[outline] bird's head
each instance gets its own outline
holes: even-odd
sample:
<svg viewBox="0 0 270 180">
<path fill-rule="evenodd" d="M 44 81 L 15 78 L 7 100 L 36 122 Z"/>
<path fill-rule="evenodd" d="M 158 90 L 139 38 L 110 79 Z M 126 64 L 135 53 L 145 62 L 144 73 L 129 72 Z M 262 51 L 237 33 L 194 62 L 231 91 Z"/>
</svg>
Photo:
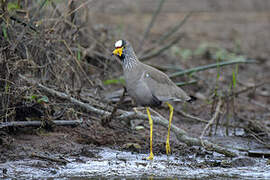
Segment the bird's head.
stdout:
<svg viewBox="0 0 270 180">
<path fill-rule="evenodd" d="M 132 69 L 137 63 L 138 65 L 139 60 L 138 60 L 136 55 L 131 45 L 128 41 L 124 40 L 118 40 L 115 44 L 115 48 L 112 54 L 118 57 L 121 61 L 120 63 L 121 63 L 124 69 Z"/>
<path fill-rule="evenodd" d="M 116 40 L 115 47 L 115 48 L 112 54 L 118 57 L 122 60 L 124 60 L 125 56 L 127 52 L 128 46 L 129 48 L 129 43 L 127 41 L 123 40 L 118 40 L 117 42 Z"/>
</svg>

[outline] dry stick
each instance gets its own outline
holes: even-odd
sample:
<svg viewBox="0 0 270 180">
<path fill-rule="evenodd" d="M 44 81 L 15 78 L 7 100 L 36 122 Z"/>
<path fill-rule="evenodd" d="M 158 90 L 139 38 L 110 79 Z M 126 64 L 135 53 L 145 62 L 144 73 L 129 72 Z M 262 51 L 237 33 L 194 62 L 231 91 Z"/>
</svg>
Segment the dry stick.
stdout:
<svg viewBox="0 0 270 180">
<path fill-rule="evenodd" d="M 242 117 L 241 118 L 246 120 L 244 121 L 248 121 L 248 122 L 252 124 L 250 125 L 249 126 L 250 129 L 255 129 L 255 131 L 258 130 L 258 131 L 262 131 L 266 133 L 269 138 L 270 134 L 270 128 L 264 123 L 257 120 L 253 120 Z M 244 128 L 247 129 L 249 128 Z M 254 127 L 251 127 L 252 126 Z"/>
<path fill-rule="evenodd" d="M 184 112 L 185 111 L 179 110 L 175 110 L 175 112 L 179 113 L 184 117 L 189 118 L 190 120 L 199 121 L 197 122 L 207 123 L 208 125 L 209 121 L 210 120 L 207 120 L 194 116 L 191 115 Z M 227 124 L 221 123 L 220 126 L 227 126 Z M 232 125 L 228 125 L 228 127 L 234 128 L 236 127 Z M 242 126 L 237 126 L 239 128 L 243 128 L 243 129 L 246 127 Z"/>
<path fill-rule="evenodd" d="M 206 131 L 209 127 L 213 125 L 214 122 L 217 118 L 220 112 L 220 107 L 221 109 L 222 102 L 221 98 L 220 98 L 216 107 L 215 112 L 213 116 L 205 127 L 200 137 L 201 141 L 203 137 L 204 136 Z M 203 145 L 203 142 L 202 143 Z"/>
<path fill-rule="evenodd" d="M 193 13 L 191 12 L 187 14 L 182 21 L 170 30 L 166 31 L 161 37 L 160 39 L 154 41 L 154 43 L 158 44 L 162 44 L 163 41 L 167 39 L 179 30 L 186 22 L 191 15 Z M 152 47 L 144 51 L 140 54 L 147 54 L 155 48 Z"/>
<path fill-rule="evenodd" d="M 198 117 L 193 116 L 189 114 L 188 114 L 181 110 L 177 110 L 177 112 L 181 114 L 181 115 L 190 119 L 205 123 L 209 123 L 209 121 L 202 119 Z"/>
<path fill-rule="evenodd" d="M 257 106 L 265 109 L 269 111 L 270 111 L 270 107 L 267 105 L 259 102 L 248 97 L 242 96 L 239 97 L 243 99 L 244 99 L 250 103 L 251 103 Z"/>
<path fill-rule="evenodd" d="M 15 121 L 11 122 L 4 122 L 0 123 L 0 130 L 1 128 L 12 127 L 27 127 L 31 126 L 31 127 L 33 126 L 38 127 L 43 125 L 43 122 L 41 121 Z M 72 126 L 81 124 L 84 121 L 81 119 L 79 120 L 54 120 L 52 121 L 54 125 L 61 126 Z"/>
<path fill-rule="evenodd" d="M 80 101 L 76 99 L 71 97 L 68 95 L 64 93 L 62 93 L 47 87 L 41 84 L 36 82 L 36 81 L 29 79 L 26 77 L 20 74 L 19 73 L 19 77 L 31 84 L 43 89 L 43 90 L 52 95 L 55 96 L 68 100 L 73 103 L 91 112 L 93 112 L 102 115 L 107 115 L 111 114 L 107 111 L 101 110 L 103 109 L 98 109 L 94 107 Z"/>
<path fill-rule="evenodd" d="M 59 10 L 54 2 L 55 1 L 50 1 L 51 5 L 56 12 L 57 16 L 60 17 L 62 16 L 62 14 Z"/>
<path fill-rule="evenodd" d="M 0 82 L 3 81 L 7 82 L 13 85 L 17 85 L 15 83 L 11 81 L 6 79 L 0 78 Z"/>
<path fill-rule="evenodd" d="M 28 26 L 30 29 L 36 32 L 37 32 L 37 30 L 33 25 L 29 23 L 25 23 L 24 21 L 17 18 L 18 17 L 10 16 L 10 19 L 26 27 Z"/>
<path fill-rule="evenodd" d="M 120 99 L 114 107 L 110 115 L 109 116 L 105 116 L 102 120 L 102 125 L 104 126 L 109 124 L 114 117 L 115 116 L 120 104 L 123 103 L 123 102 L 125 98 L 126 91 L 127 91 L 125 87 L 124 88 L 121 98 L 120 96 Z"/>
<path fill-rule="evenodd" d="M 248 133 L 249 131 L 249 135 L 251 136 L 257 141 L 261 144 L 265 146 L 266 148 L 270 148 L 270 144 L 267 143 L 260 139 L 260 137 L 252 131 L 250 129 L 246 128 L 245 129 Z"/>
<path fill-rule="evenodd" d="M 232 60 L 220 62 L 207 65 L 197 67 L 185 70 L 184 71 L 182 70 L 179 71 L 169 75 L 169 77 L 173 77 L 186 75 L 186 74 L 188 75 L 192 73 L 207 70 L 205 69 L 217 68 L 218 65 L 219 67 L 228 65 L 244 63 L 256 63 L 256 61 L 255 60 L 239 59 L 235 59 L 237 60 Z"/>
<path fill-rule="evenodd" d="M 233 93 L 235 94 L 225 95 L 221 97 L 223 98 L 227 98 L 234 95 L 235 96 L 237 96 L 243 93 L 245 93 L 255 88 L 261 87 L 262 86 L 270 82 L 261 82 L 263 83 L 259 83 L 253 86 L 250 86 L 235 92 Z M 185 111 L 179 110 L 174 110 L 179 113 L 183 116 L 188 118 L 192 120 L 198 121 L 204 123 L 209 123 L 209 121 L 204 119 L 198 118 L 200 117 L 193 116 L 184 112 Z M 226 124 L 219 124 L 223 126 Z M 236 127 L 234 126 L 228 126 L 231 127 Z M 243 128 L 245 127 L 240 127 L 242 128 Z M 239 127 L 241 126 L 237 126 Z M 269 131 L 270 133 L 270 130 Z"/>
<path fill-rule="evenodd" d="M 66 15 L 62 15 L 61 18 L 60 16 L 53 26 L 52 29 L 56 29 L 55 28 L 58 24 L 58 23 L 64 19 L 65 19 L 69 16 L 77 11 L 88 4 L 89 3 L 93 1 L 91 0 L 87 0 L 87 1 L 78 6 L 77 8 L 72 11 L 68 12 Z"/>
<path fill-rule="evenodd" d="M 75 19 L 75 11 L 73 11 L 77 8 L 76 7 L 74 0 L 69 0 L 68 4 L 69 10 L 69 12 L 73 12 L 70 14 L 70 21 L 75 24 L 77 23 L 74 21 Z"/>
<path fill-rule="evenodd" d="M 248 91 L 253 90 L 266 84 L 269 84 L 270 82 L 270 81 L 264 81 L 264 82 L 256 84 L 252 86 L 247 87 L 243 89 L 233 93 L 227 96 L 224 97 L 233 96 L 238 96 L 240 94 L 244 93 Z"/>
<path fill-rule="evenodd" d="M 18 19 L 18 18 L 11 16 L 10 19 L 14 20 L 14 21 L 23 25 L 24 26 L 29 26 L 30 29 L 36 32 L 38 32 L 36 28 L 32 25 L 34 20 L 36 17 L 38 13 L 39 12 L 40 12 L 45 5 L 47 1 L 48 0 L 44 0 L 40 5 L 38 10 L 34 14 L 28 23 L 23 22 L 23 21 Z"/>
<path fill-rule="evenodd" d="M 168 44 L 165 45 L 156 50 L 154 50 L 150 52 L 144 56 L 139 59 L 142 61 L 155 57 L 159 55 L 163 52 L 168 49 L 175 44 L 179 42 L 178 41 L 182 39 L 184 35 L 182 34 L 180 35 Z"/>
<path fill-rule="evenodd" d="M 192 84 L 196 84 L 197 82 L 197 80 L 189 80 L 191 81 L 183 82 L 175 82 L 176 85 L 180 87 L 183 86 L 189 85 Z"/>
<path fill-rule="evenodd" d="M 85 76 L 89 83 L 93 86 L 94 85 L 92 81 L 88 78 L 88 76 L 82 67 L 79 61 L 73 53 L 69 46 L 68 45 L 64 39 L 63 41 L 64 43 L 69 52 L 73 57 L 73 58 L 78 66 Z"/>
<path fill-rule="evenodd" d="M 62 159 L 50 157 L 38 154 L 33 153 L 32 155 L 31 153 L 31 157 L 35 157 L 45 160 L 47 160 L 59 163 L 66 164 L 71 162 L 65 159 Z"/>
<path fill-rule="evenodd" d="M 206 140 L 201 141 L 200 139 L 187 136 L 187 133 L 183 130 L 179 128 L 172 124 L 171 127 L 172 133 L 173 131 L 176 135 L 178 140 L 183 142 L 191 146 L 202 146 L 202 141 L 204 146 L 207 150 L 212 150 L 230 157 L 234 157 L 238 155 L 237 154 L 226 148 L 220 146 L 216 144 L 210 142 Z M 22 75 L 19 74 L 20 78 L 21 78 L 31 84 L 34 84 L 41 88 L 52 95 L 61 98 L 66 99 L 90 112 L 92 112 L 101 115 L 108 115 L 112 114 L 110 112 L 95 108 L 89 104 L 84 103 L 63 93 L 56 91 L 45 86 L 32 80 L 30 80 Z M 121 115 L 114 118 L 125 121 L 129 121 L 135 119 L 139 119 L 148 120 L 148 116 L 139 112 L 138 113 L 121 110 L 117 111 L 121 113 Z M 153 121 L 157 124 L 167 127 L 169 123 L 168 120 L 162 117 L 152 116 Z"/>
<path fill-rule="evenodd" d="M 141 52 L 142 48 L 144 44 L 145 39 L 147 38 L 150 31 L 153 26 L 154 22 L 155 22 L 157 17 L 160 12 L 165 1 L 166 0 L 160 0 L 160 2 L 156 10 L 153 15 L 151 20 L 148 26 L 143 35 L 139 44 L 140 46 L 138 52 Z"/>
<path fill-rule="evenodd" d="M 189 12 L 184 18 L 182 21 L 169 31 L 166 31 L 166 33 L 163 33 L 165 34 L 161 36 L 159 40 L 158 38 L 157 42 L 156 40 L 155 43 L 160 43 L 167 39 L 173 34 L 177 32 L 187 21 L 191 16 L 193 12 Z"/>
<path fill-rule="evenodd" d="M 74 10 L 69 12 L 65 17 L 65 18 L 69 16 L 77 11 L 85 6 L 89 3 L 93 1 L 94 0 L 87 0 L 87 1 L 81 4 L 75 9 Z"/>
</svg>

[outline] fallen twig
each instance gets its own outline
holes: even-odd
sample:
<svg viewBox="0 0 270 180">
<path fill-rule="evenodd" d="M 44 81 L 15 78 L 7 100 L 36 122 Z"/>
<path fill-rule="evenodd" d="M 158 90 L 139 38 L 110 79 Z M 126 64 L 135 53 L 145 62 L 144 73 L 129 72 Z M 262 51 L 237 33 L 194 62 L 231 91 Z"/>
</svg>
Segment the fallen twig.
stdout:
<svg viewBox="0 0 270 180">
<path fill-rule="evenodd" d="M 239 96 L 243 99 L 244 99 L 250 103 L 251 103 L 257 106 L 267 110 L 270 111 L 270 107 L 267 105 L 262 103 L 250 98 L 243 96 Z"/>
<path fill-rule="evenodd" d="M 185 70 L 184 71 L 182 70 L 169 75 L 169 77 L 173 77 L 185 75 L 187 74 L 188 75 L 195 72 L 203 71 L 208 69 L 215 68 L 228 65 L 243 63 L 256 63 L 256 61 L 254 60 L 240 59 L 236 59 L 238 60 L 233 60 L 220 62 L 212 64 L 201 66 Z"/>
<path fill-rule="evenodd" d="M 125 87 L 124 88 L 121 98 L 120 96 L 120 99 L 114 107 L 110 115 L 109 116 L 105 116 L 102 120 L 102 125 L 104 126 L 108 125 L 114 116 L 115 116 L 120 104 L 122 104 L 125 98 L 125 95 L 127 91 Z"/>
<path fill-rule="evenodd" d="M 205 123 L 209 123 L 209 121 L 202 119 L 198 117 L 193 116 L 189 114 L 188 114 L 181 110 L 177 110 L 177 112 L 181 114 L 181 115 L 190 119 Z"/>
<path fill-rule="evenodd" d="M 172 46 L 177 43 L 182 39 L 184 35 L 182 34 L 180 35 L 169 43 L 170 44 L 166 44 L 158 49 L 154 50 L 150 52 L 144 56 L 140 57 L 141 62 L 142 61 L 155 57 L 159 55 L 163 52 L 168 49 Z"/>
<path fill-rule="evenodd" d="M 206 131 L 209 127 L 213 125 L 214 122 L 217 118 L 220 112 L 220 109 L 222 104 L 222 100 L 220 98 L 216 107 L 215 112 L 213 116 L 205 127 L 202 133 L 201 134 L 200 138 L 202 141 L 203 136 L 204 136 Z M 203 145 L 203 142 L 202 143 Z"/>
<path fill-rule="evenodd" d="M 178 86 L 184 86 L 192 84 L 196 84 L 197 82 L 197 80 L 190 80 L 192 81 L 184 82 L 176 82 L 175 84 Z"/>
<path fill-rule="evenodd" d="M 230 157 L 234 157 L 238 155 L 237 154 L 226 148 L 220 146 L 216 144 L 210 142 L 206 140 L 202 140 L 202 142 L 200 139 L 187 136 L 187 134 L 184 130 L 179 128 L 172 124 L 171 126 L 171 130 L 176 134 L 178 140 L 187 144 L 187 145 L 194 146 L 200 146 L 204 145 L 204 147 L 208 150 L 212 150 Z M 30 80 L 22 75 L 19 75 L 20 77 L 29 83 L 34 84 L 38 87 L 49 93 L 58 97 L 66 99 L 70 101 L 76 105 L 81 107 L 87 110 L 87 111 L 101 115 L 110 115 L 111 113 L 107 111 L 95 108 L 90 104 L 91 102 L 87 104 L 80 101 L 74 98 L 70 97 L 64 93 L 59 92 L 49 88 L 43 85 L 32 80 Z M 118 110 L 121 114 L 115 117 L 117 119 L 125 121 L 129 121 L 133 119 L 139 119 L 148 120 L 148 116 L 139 112 L 131 112 L 122 110 Z M 154 123 L 167 127 L 168 127 L 169 122 L 165 118 L 156 116 L 152 116 Z"/>
<path fill-rule="evenodd" d="M 59 163 L 64 164 L 70 163 L 71 162 L 65 159 L 55 158 L 42 155 L 33 153 L 31 156 L 31 157 L 35 157 L 45 160 L 47 160 Z"/>
<path fill-rule="evenodd" d="M 70 22 L 74 23 L 75 24 L 76 24 L 75 20 L 75 16 L 76 10 L 75 12 L 76 7 L 75 2 L 73 0 L 69 0 L 68 5 L 70 16 Z"/>
<path fill-rule="evenodd" d="M 159 39 L 154 41 L 155 44 L 162 44 L 163 42 L 164 41 L 177 32 L 186 22 L 191 15 L 193 13 L 191 12 L 189 13 L 185 16 L 183 20 L 179 21 L 181 22 L 179 23 L 174 27 L 170 30 L 166 30 L 166 32 L 162 35 L 161 36 Z M 153 51 L 154 48 L 152 47 L 146 50 L 141 53 L 140 53 L 139 57 L 141 57 L 141 55 L 151 53 L 149 52 Z M 138 52 L 140 52 L 139 50 Z"/>
<path fill-rule="evenodd" d="M 21 20 L 16 17 L 12 16 L 10 16 L 10 19 L 26 27 L 28 27 L 32 30 L 36 32 L 37 32 L 37 30 L 33 25 L 29 23 L 25 23 L 25 22 Z"/>
<path fill-rule="evenodd" d="M 74 60 L 80 69 L 81 71 L 85 76 L 90 85 L 92 85 L 93 87 L 94 84 L 89 78 L 87 74 L 81 65 L 81 64 L 70 48 L 65 40 L 63 40 L 64 45 L 65 45 L 69 52 L 72 56 Z"/>
<path fill-rule="evenodd" d="M 229 95 L 226 96 L 238 96 L 240 94 L 247 92 L 251 90 L 253 90 L 266 84 L 270 83 L 270 81 L 266 81 L 266 82 L 259 83 L 252 86 L 250 86 L 235 92 Z"/>
<path fill-rule="evenodd" d="M 151 20 L 143 35 L 139 44 L 140 46 L 138 52 L 140 52 L 144 44 L 146 38 L 147 38 L 150 31 L 153 26 L 154 23 L 157 17 L 160 12 L 165 1 L 166 0 L 160 0 L 160 2 L 156 10 L 153 15 Z"/>
<path fill-rule="evenodd" d="M 181 21 L 174 27 L 169 31 L 167 31 L 159 38 L 161 39 L 156 40 L 155 43 L 160 43 L 167 39 L 173 34 L 179 30 L 187 21 L 191 16 L 193 12 L 190 12 L 186 15 L 185 15 L 184 19 Z"/>
<path fill-rule="evenodd" d="M 102 115 L 109 115 L 110 113 L 101 109 L 96 108 L 88 104 L 82 102 L 76 99 L 71 97 L 68 95 L 64 93 L 60 92 L 57 91 L 47 87 L 41 84 L 36 82 L 36 81 L 31 80 L 20 74 L 19 73 L 19 77 L 31 84 L 43 89 L 45 91 L 50 94 L 58 97 L 61 98 L 68 100 L 73 103 L 87 110 L 87 111 L 96 113 Z"/>
<path fill-rule="evenodd" d="M 0 125 L 0 130 L 1 128 L 12 127 L 27 127 L 32 126 L 30 127 L 34 126 L 39 127 L 43 125 L 45 123 L 41 121 L 14 121 L 12 122 L 1 122 Z M 79 120 L 54 120 L 52 121 L 54 125 L 61 126 L 72 126 L 81 124 L 84 121 L 81 119 Z"/>
</svg>

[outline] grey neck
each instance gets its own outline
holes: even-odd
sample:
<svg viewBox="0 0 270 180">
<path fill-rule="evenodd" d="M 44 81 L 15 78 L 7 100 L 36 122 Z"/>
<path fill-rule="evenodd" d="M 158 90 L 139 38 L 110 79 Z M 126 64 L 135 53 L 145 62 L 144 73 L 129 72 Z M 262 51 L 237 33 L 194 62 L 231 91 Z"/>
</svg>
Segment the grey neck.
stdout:
<svg viewBox="0 0 270 180">
<path fill-rule="evenodd" d="M 133 49 L 128 52 L 130 53 L 125 53 L 125 55 L 122 66 L 123 66 L 123 69 L 128 70 L 128 71 L 134 68 L 134 66 L 136 66 L 139 62 L 136 56 L 134 51 L 133 50 Z"/>
</svg>

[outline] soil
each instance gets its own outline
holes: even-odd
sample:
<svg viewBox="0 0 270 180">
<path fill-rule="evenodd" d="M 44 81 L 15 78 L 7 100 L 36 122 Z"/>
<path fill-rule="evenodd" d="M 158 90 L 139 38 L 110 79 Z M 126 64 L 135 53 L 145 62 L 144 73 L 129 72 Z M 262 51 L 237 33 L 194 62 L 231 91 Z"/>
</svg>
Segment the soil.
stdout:
<svg viewBox="0 0 270 180">
<path fill-rule="evenodd" d="M 238 89 L 263 82 L 269 80 L 270 74 L 270 63 L 269 59 L 270 53 L 270 14 L 268 1 L 259 1 L 266 6 L 257 5 L 252 7 L 252 1 L 237 1 L 233 7 L 239 7 L 232 10 L 228 4 L 217 3 L 213 5 L 210 0 L 201 1 L 189 1 L 188 7 L 179 12 L 177 6 L 179 6 L 178 1 L 173 1 L 164 7 L 155 24 L 146 43 L 146 47 L 150 46 L 151 42 L 182 19 L 186 14 L 196 8 L 196 11 L 180 31 L 185 33 L 185 38 L 175 46 L 181 49 L 189 49 L 194 51 L 203 43 L 216 44 L 225 49 L 233 51 L 237 43 L 240 47 L 239 52 L 249 59 L 256 59 L 258 63 L 254 64 L 239 64 Z M 144 129 L 136 130 L 131 125 L 113 119 L 110 123 L 110 127 L 103 127 L 99 116 L 94 120 L 83 114 L 83 123 L 78 126 L 74 126 L 39 128 L 8 128 L 0 131 L 0 163 L 28 159 L 36 160 L 35 154 L 60 158 L 81 157 L 95 157 L 100 156 L 94 151 L 104 147 L 124 151 L 148 155 L 149 148 L 149 129 L 148 122 L 134 121 Z M 130 37 L 130 41 L 134 44 L 139 44 L 139 38 L 143 33 L 152 15 L 153 9 L 136 4 L 123 3 L 118 2 L 114 2 L 107 6 L 102 6 L 97 3 L 95 8 L 91 12 L 90 24 L 102 24 L 115 29 L 122 27 L 121 33 L 115 33 L 114 39 L 120 39 L 124 37 Z M 201 78 L 197 84 L 183 87 L 187 92 L 197 97 L 197 101 L 188 105 L 175 104 L 175 111 L 173 123 L 177 126 L 187 131 L 190 136 L 196 137 L 200 136 L 205 124 L 183 118 L 177 110 L 183 109 L 190 114 L 208 120 L 212 117 L 212 105 L 206 103 L 205 97 L 209 97 L 216 84 L 217 69 L 196 73 Z M 237 114 L 228 120 L 233 124 L 242 123 L 246 128 L 254 125 L 247 120 L 253 119 L 261 122 L 270 129 L 270 84 L 268 83 L 253 91 L 249 91 L 238 96 L 234 102 Z M 248 156 L 248 151 L 262 149 L 262 155 L 268 153 L 269 149 L 264 144 L 269 144 L 269 139 L 267 135 L 263 137 L 264 143 L 262 143 L 243 128 L 237 130 L 230 128 L 226 137 L 226 128 L 219 126 L 216 134 L 208 139 L 216 143 L 237 149 L 240 153 L 244 152 Z M 178 60 L 169 50 L 155 59 L 152 59 L 146 62 L 153 65 L 181 65 L 185 69 L 216 62 L 214 60 L 200 56 L 194 56 L 186 60 Z M 198 147 L 190 147 L 176 139 L 173 133 L 171 139 L 172 156 L 187 159 L 191 156 L 199 156 L 205 158 L 211 155 L 214 159 L 215 154 Z M 161 156 L 165 154 L 165 144 L 167 129 L 160 126 L 154 125 L 154 143 L 153 148 L 156 156 Z M 226 91 L 232 78 L 232 67 L 224 67 L 219 78 L 220 90 Z M 118 89 L 122 86 L 109 85 L 100 93 L 107 94 L 113 89 Z M 196 163 L 191 165 L 196 168 L 203 166 L 212 167 L 214 162 L 209 161 L 204 165 Z M 165 106 L 156 110 L 168 118 L 168 110 Z M 119 70 L 112 74 L 116 77 L 121 73 L 119 64 Z M 237 9 L 241 6 L 249 11 Z M 184 78 L 173 78 L 177 82 Z M 56 165 L 50 163 L 45 165 L 51 167 Z M 133 106 L 128 106 L 123 109 L 131 109 Z M 226 122 L 225 114 L 221 121 Z M 239 160 L 235 166 L 240 167 Z M 224 164 L 219 163 L 218 167 L 222 167 Z M 202 12 L 199 7 L 204 7 Z M 122 8 L 127 10 L 121 12 Z M 133 9 L 129 13 L 128 9 Z"/>
</svg>

